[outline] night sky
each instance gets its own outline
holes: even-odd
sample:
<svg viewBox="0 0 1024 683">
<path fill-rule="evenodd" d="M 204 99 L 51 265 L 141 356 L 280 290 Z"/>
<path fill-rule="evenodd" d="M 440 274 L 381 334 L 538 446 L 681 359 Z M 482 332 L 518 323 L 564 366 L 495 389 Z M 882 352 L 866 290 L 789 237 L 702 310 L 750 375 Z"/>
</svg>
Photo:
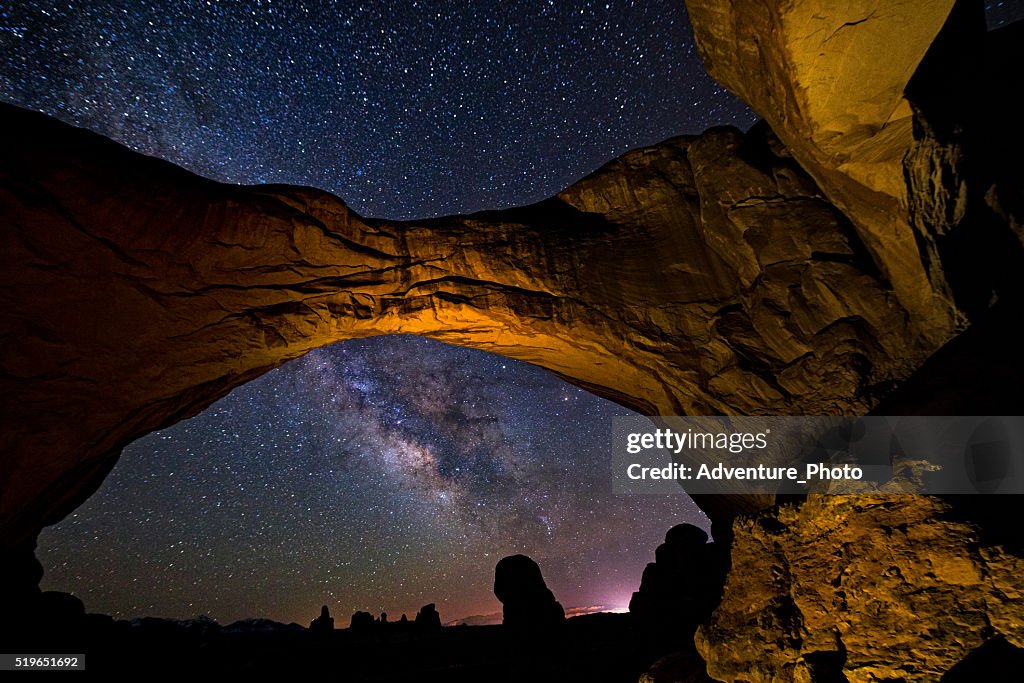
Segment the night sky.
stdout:
<svg viewBox="0 0 1024 683">
<path fill-rule="evenodd" d="M 523 363 L 418 338 L 382 337 L 320 349 L 236 390 L 200 416 L 131 444 L 101 490 L 67 520 L 43 533 L 38 554 L 46 569 L 43 588 L 75 592 L 93 610 L 124 617 L 209 615 L 223 622 L 254 616 L 307 623 L 326 602 L 343 626 L 355 608 L 400 615 L 436 601 L 444 620 L 501 610 L 491 591 L 494 563 L 507 553 L 524 552 L 535 558 L 563 606 L 623 608 L 668 527 L 682 521 L 707 524 L 687 496 L 613 496 L 608 452 L 612 416 L 628 412 Z M 218 180 L 237 183 L 281 182 L 315 186 L 334 192 L 362 215 L 391 218 L 422 217 L 526 204 L 552 194 L 628 149 L 720 124 L 751 125 L 754 115 L 704 75 L 681 0 L 626 2 L 515 1 L 494 3 L 412 2 L 147 2 L 0 2 L 0 98 L 46 112 Z M 989 18 L 1015 13 L 995 2 Z"/>
<path fill-rule="evenodd" d="M 711 83 L 698 59 L 682 0 L 574 2 L 548 0 L 493 2 L 207 2 L 203 0 L 33 3 L 1 1 L 0 52 L 3 98 L 93 129 L 142 151 L 174 162 L 205 176 L 234 183 L 290 183 L 316 186 L 335 193 L 362 215 L 386 218 L 418 218 L 526 203 L 546 198 L 626 150 L 722 123 L 750 124 L 754 118 L 735 99 Z"/>
</svg>

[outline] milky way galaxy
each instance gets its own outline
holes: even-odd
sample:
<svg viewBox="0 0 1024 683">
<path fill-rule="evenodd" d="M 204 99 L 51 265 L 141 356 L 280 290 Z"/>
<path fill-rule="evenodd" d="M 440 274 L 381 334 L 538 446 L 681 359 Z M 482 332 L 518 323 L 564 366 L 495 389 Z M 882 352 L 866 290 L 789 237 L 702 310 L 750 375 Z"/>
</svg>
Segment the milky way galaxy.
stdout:
<svg viewBox="0 0 1024 683">
<path fill-rule="evenodd" d="M 525 364 L 416 337 L 397 337 L 344 343 L 312 353 L 237 390 L 194 419 L 133 443 L 100 491 L 63 523 L 45 533 L 40 554 L 48 566 L 46 586 L 75 589 L 90 607 L 123 615 L 160 614 L 181 617 L 203 612 L 225 621 L 258 614 L 288 621 L 309 618 L 322 601 L 346 616 L 356 609 L 412 615 L 420 605 L 435 601 L 446 620 L 501 610 L 491 591 L 495 562 L 505 555 L 524 551 L 542 564 L 547 580 L 567 607 L 599 605 L 623 609 L 668 525 L 685 520 L 707 523 L 687 496 L 612 496 L 609 449 L 612 416 L 629 412 Z"/>
</svg>

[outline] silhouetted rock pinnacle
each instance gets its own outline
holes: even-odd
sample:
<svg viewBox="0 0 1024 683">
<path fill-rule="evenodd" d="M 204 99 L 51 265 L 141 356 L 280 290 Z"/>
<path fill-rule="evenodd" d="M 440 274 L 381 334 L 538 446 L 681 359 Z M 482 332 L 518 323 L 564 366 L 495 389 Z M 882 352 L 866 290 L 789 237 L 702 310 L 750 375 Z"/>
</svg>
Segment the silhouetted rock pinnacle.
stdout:
<svg viewBox="0 0 1024 683">
<path fill-rule="evenodd" d="M 334 619 L 330 615 L 328 607 L 326 605 L 322 606 L 320 616 L 314 619 L 310 624 L 309 630 L 313 631 L 322 632 L 332 631 L 334 628 Z"/>
<path fill-rule="evenodd" d="M 433 602 L 422 607 L 417 614 L 415 620 L 416 627 L 423 631 L 431 631 L 440 630 L 442 626 L 440 616 Z"/>
<path fill-rule="evenodd" d="M 525 555 L 512 555 L 504 558 L 498 562 L 495 571 L 494 593 L 503 605 L 503 625 L 518 630 L 544 629 L 560 625 L 564 620 L 564 610 L 545 583 L 538 564 Z"/>
<path fill-rule="evenodd" d="M 674 624 L 677 631 L 681 623 L 685 623 L 690 631 L 707 618 L 720 597 L 725 571 L 721 549 L 714 544 L 708 544 L 708 535 L 701 529 L 689 524 L 680 524 L 667 531 L 665 542 L 657 548 L 654 563 L 648 564 L 643 573 L 639 590 L 632 595 L 629 607 L 640 623 L 658 630 Z"/>
</svg>

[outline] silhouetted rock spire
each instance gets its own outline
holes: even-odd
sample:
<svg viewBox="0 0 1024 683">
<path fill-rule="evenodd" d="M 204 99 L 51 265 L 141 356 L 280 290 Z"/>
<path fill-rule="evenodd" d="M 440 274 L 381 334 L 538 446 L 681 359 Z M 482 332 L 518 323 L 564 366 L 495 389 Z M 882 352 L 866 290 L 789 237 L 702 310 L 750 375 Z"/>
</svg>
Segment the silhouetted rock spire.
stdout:
<svg viewBox="0 0 1024 683">
<path fill-rule="evenodd" d="M 564 621 L 564 610 L 545 583 L 539 567 L 532 559 L 524 555 L 512 555 L 504 558 L 498 562 L 495 571 L 494 593 L 503 605 L 503 624 L 508 627 L 524 631 L 556 627 Z"/>
<path fill-rule="evenodd" d="M 330 616 L 328 606 L 322 605 L 320 616 L 311 621 L 309 629 L 312 631 L 323 632 L 332 631 L 334 628 L 334 618 Z"/>
<path fill-rule="evenodd" d="M 424 631 L 433 631 L 440 630 L 442 626 L 440 616 L 433 602 L 422 607 L 416 615 L 415 622 L 417 629 Z"/>
<path fill-rule="evenodd" d="M 683 623 L 689 631 L 707 619 L 720 597 L 726 569 L 721 547 L 708 542 L 708 536 L 701 528 L 688 524 L 680 524 L 667 531 L 665 542 L 657 548 L 654 563 L 648 564 L 644 571 L 639 589 L 631 598 L 629 609 L 642 626 L 658 630 L 673 625 L 677 631 Z"/>
</svg>

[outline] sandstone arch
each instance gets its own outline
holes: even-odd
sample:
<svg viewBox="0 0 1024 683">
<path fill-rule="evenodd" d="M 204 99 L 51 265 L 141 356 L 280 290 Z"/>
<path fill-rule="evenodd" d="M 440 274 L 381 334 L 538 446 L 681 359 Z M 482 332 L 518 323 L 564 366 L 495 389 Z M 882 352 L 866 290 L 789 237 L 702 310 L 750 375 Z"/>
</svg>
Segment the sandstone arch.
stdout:
<svg viewBox="0 0 1024 683">
<path fill-rule="evenodd" d="M 889 287 L 850 225 L 783 150 L 765 126 L 747 134 L 725 128 L 630 153 L 544 203 L 519 209 L 404 223 L 362 219 L 329 194 L 308 188 L 230 186 L 212 182 L 39 115 L 4 106 L 2 128 L 14 132 L 4 163 L 3 303 L 6 335 L 1 382 L 5 398 L 0 539 L 15 545 L 91 492 L 126 442 L 194 413 L 242 383 L 317 346 L 376 333 L 416 333 L 532 362 L 600 395 L 647 414 L 865 412 L 887 384 L 911 372 L 944 338 L 914 320 Z"/>
<path fill-rule="evenodd" d="M 875 13 L 877 2 L 847 3 L 842 12 L 801 14 L 810 5 L 787 3 L 764 15 L 762 3 L 689 2 L 697 35 L 713 75 L 747 99 L 778 132 L 782 142 L 763 123 L 747 134 L 724 128 L 630 153 L 543 203 L 518 209 L 403 223 L 363 219 L 326 193 L 306 188 L 222 186 L 31 112 L 0 106 L 0 297 L 3 337 L 0 346 L 0 565 L 2 590 L 19 591 L 39 580 L 30 556 L 35 534 L 89 496 L 130 440 L 193 414 L 245 381 L 319 345 L 376 333 L 409 332 L 485 349 L 538 364 L 578 385 L 645 413 L 864 413 L 967 323 L 957 284 L 948 277 L 949 236 L 969 231 L 974 206 L 1019 227 L 1019 207 L 995 178 L 971 184 L 956 126 L 904 96 L 954 3 L 898 3 L 901 12 Z M 876 31 L 903 36 L 907 49 L 879 55 L 886 63 L 843 59 L 800 24 L 812 19 L 849 35 L 845 54 Z M 760 501 L 723 495 L 700 501 L 710 513 L 733 513 Z M 826 88 L 806 78 L 824 69 L 837 81 Z M 843 87 L 870 78 L 872 92 Z"/>
</svg>

